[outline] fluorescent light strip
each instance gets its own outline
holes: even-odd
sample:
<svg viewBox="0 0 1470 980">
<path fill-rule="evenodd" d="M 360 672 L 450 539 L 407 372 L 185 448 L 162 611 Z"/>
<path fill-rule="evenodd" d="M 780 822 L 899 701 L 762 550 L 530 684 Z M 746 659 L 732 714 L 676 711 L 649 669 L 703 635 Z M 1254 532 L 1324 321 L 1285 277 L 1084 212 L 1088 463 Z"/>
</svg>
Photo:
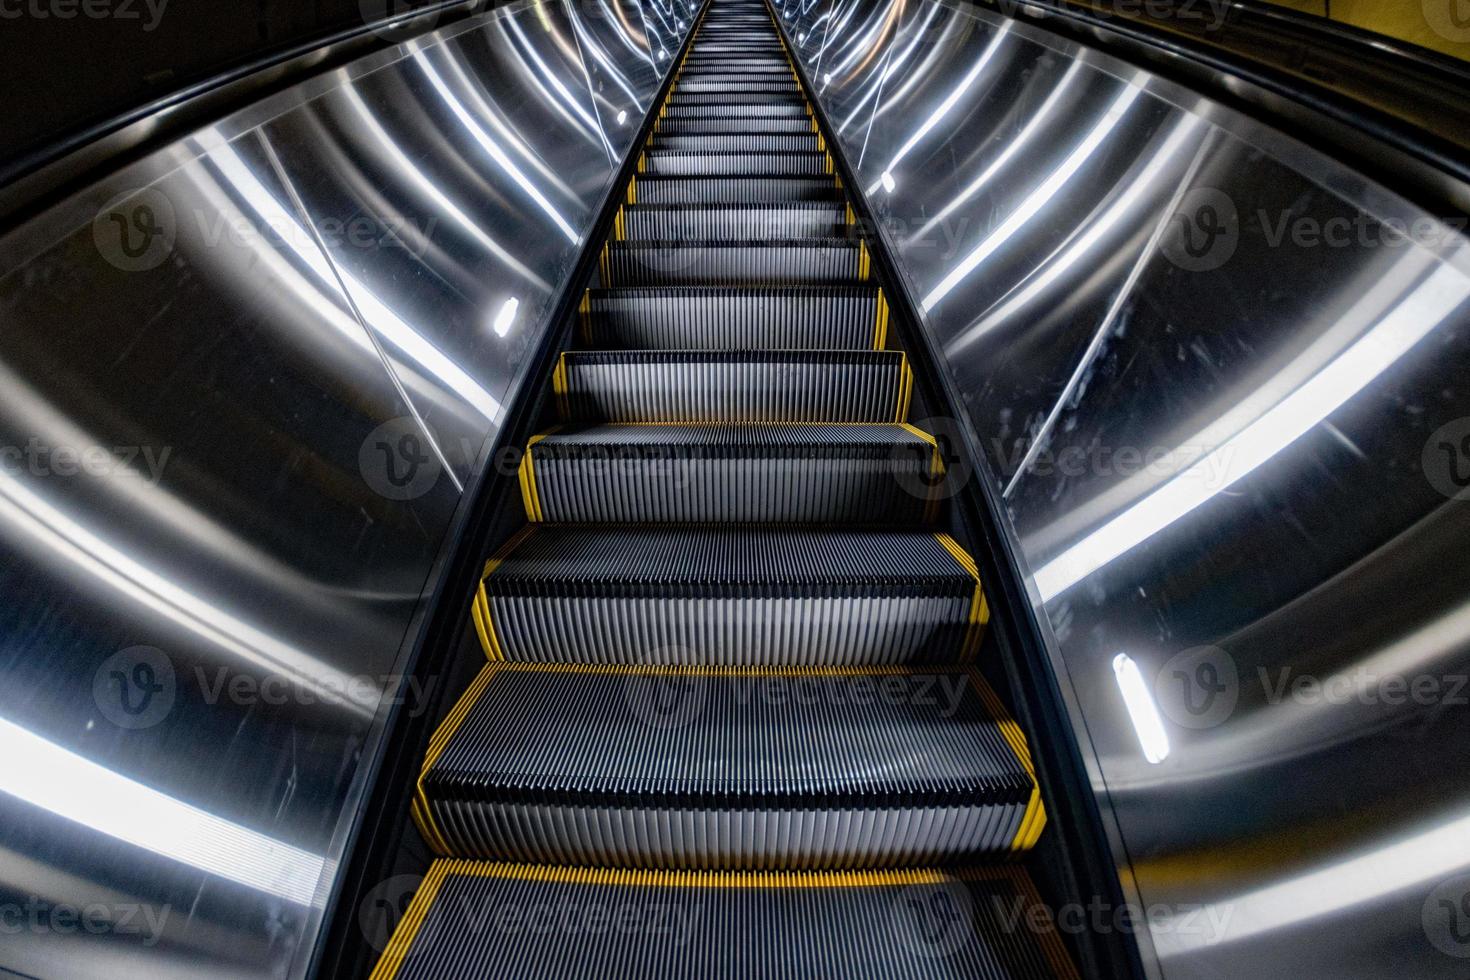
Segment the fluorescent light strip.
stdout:
<svg viewBox="0 0 1470 980">
<path fill-rule="evenodd" d="M 1470 296 L 1470 280 L 1451 264 L 1444 263 L 1384 316 L 1382 320 L 1323 369 L 1241 431 L 1164 485 L 1043 566 L 1034 577 L 1043 602 L 1049 600 L 1167 527 L 1245 477 L 1320 423 L 1412 348 Z"/>
<path fill-rule="evenodd" d="M 132 780 L 57 745 L 8 720 L 0 718 L 0 754 L 6 761 L 0 772 L 0 791 L 95 831 L 159 855 L 302 906 L 311 906 L 325 866 L 324 858 L 215 815 Z"/>
<path fill-rule="evenodd" d="M 1113 667 L 1117 683 L 1146 760 L 1152 764 L 1159 764 L 1169 756 L 1170 744 L 1159 713 L 1148 686 L 1135 662 L 1126 654 L 1118 653 L 1113 660 Z"/>
</svg>

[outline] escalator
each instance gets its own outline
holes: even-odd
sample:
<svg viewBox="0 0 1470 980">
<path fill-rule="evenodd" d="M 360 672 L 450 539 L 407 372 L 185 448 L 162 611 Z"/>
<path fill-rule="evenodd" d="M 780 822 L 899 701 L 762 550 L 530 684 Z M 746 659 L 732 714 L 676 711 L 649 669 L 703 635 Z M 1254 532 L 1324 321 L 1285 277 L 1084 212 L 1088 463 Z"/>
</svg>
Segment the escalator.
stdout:
<svg viewBox="0 0 1470 980">
<path fill-rule="evenodd" d="M 757 0 L 715 0 L 699 23 L 649 137 L 577 314 L 576 347 L 561 353 L 550 379 L 556 420 L 526 446 L 519 474 L 526 525 L 486 561 L 472 613 L 486 662 L 430 740 L 411 809 L 418 829 L 437 856 L 377 966 L 374 978 L 469 976 L 1076 976 L 1056 932 L 1029 925 L 1025 911 L 1042 903 L 1025 862 L 1046 823 L 1025 738 L 986 678 L 982 645 L 989 612 L 977 569 L 936 491 L 944 466 L 934 436 L 909 424 L 914 374 L 888 334 L 889 307 L 822 134 L 767 8 Z"/>
</svg>

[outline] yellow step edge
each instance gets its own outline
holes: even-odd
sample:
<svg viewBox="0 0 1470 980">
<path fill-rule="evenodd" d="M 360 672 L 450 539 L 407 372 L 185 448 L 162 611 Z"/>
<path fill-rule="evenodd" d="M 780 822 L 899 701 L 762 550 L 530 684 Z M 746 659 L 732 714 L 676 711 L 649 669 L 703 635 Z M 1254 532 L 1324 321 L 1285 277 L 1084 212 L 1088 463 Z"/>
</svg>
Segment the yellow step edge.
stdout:
<svg viewBox="0 0 1470 980">
<path fill-rule="evenodd" d="M 441 860 L 433 863 L 396 928 L 383 954 L 370 975 L 370 980 L 393 980 L 399 973 L 415 938 L 434 903 L 446 877 L 451 871 L 451 861 Z"/>
<path fill-rule="evenodd" d="M 605 868 L 588 868 L 450 859 L 439 863 L 451 865 L 448 874 L 564 884 L 610 885 L 633 887 L 743 888 L 855 888 L 934 884 L 957 880 L 953 875 L 935 869 L 900 869 L 876 871 L 705 871 Z"/>
<path fill-rule="evenodd" d="M 529 522 L 544 522 L 544 513 L 539 497 L 539 488 L 534 475 L 533 447 L 548 436 L 557 433 L 563 426 L 557 425 L 545 431 L 532 436 L 528 441 L 518 468 L 518 477 L 520 481 L 524 508 Z"/>
<path fill-rule="evenodd" d="M 978 669 L 973 667 L 967 672 L 972 686 L 997 724 L 1005 740 L 1032 781 L 1032 791 L 1024 815 L 1011 844 L 1011 852 L 1020 852 L 1031 849 L 1039 839 L 1046 822 L 1046 815 L 1036 780 L 1034 765 L 1025 735 Z"/>
</svg>

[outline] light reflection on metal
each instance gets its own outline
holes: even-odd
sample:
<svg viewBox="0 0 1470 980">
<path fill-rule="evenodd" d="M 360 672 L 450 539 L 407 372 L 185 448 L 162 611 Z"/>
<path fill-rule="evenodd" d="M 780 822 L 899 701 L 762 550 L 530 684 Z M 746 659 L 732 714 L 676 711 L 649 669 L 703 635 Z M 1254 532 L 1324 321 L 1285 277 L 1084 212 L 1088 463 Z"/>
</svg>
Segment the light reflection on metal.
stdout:
<svg viewBox="0 0 1470 980">
<path fill-rule="evenodd" d="M 920 302 L 924 310 L 931 310 L 978 266 L 1050 202 L 1059 189 L 1080 170 L 1119 123 L 1140 94 L 1144 76 L 1138 73 L 1112 102 L 1099 121 L 1084 137 L 1063 162 L 1040 183 L 997 229 L 959 262 Z"/>
<path fill-rule="evenodd" d="M 556 207 L 545 197 L 537 186 L 514 163 L 509 156 L 481 126 L 450 89 L 429 61 L 424 51 L 414 50 L 412 57 L 432 86 L 458 120 L 503 172 L 544 212 L 572 243 L 579 242 L 579 236 Z"/>
<path fill-rule="evenodd" d="M 1404 270 L 1418 282 L 1386 276 L 1380 288 L 1408 292 L 1363 336 L 1322 370 L 1236 434 L 1157 490 L 1069 548 L 1036 572 L 1035 582 L 1043 600 L 1055 597 L 1088 575 L 1121 556 L 1235 484 L 1313 428 L 1392 365 L 1470 299 L 1470 278 L 1447 262 L 1423 279 L 1419 267 Z M 1406 265 L 1419 258 L 1411 253 Z M 1202 475 L 1212 468 L 1209 480 Z"/>
<path fill-rule="evenodd" d="M 889 175 L 916 145 L 926 137 L 943 118 L 949 114 L 980 76 L 1009 36 L 1008 24 L 995 32 L 975 63 L 961 80 L 954 86 L 924 121 L 897 150 L 883 169 L 884 175 Z M 868 189 L 869 195 L 876 192 L 879 182 L 875 182 Z"/>
<path fill-rule="evenodd" d="M 0 753 L 7 761 L 0 773 L 0 791 L 93 830 L 164 857 L 300 905 L 312 904 L 325 859 L 147 787 L 69 751 L 6 719 L 0 717 Z"/>
</svg>

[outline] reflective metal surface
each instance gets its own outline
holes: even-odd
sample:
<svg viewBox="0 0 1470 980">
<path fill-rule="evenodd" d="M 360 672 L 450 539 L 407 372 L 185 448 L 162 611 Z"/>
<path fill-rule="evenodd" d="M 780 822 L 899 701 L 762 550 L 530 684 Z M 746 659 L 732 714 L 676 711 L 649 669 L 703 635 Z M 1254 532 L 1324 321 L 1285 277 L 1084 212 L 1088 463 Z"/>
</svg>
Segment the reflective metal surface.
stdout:
<svg viewBox="0 0 1470 980">
<path fill-rule="evenodd" d="M 481 465 L 524 369 L 690 19 L 688 7 L 658 0 L 518 3 L 414 40 L 282 93 L 133 165 L 0 240 L 0 589 L 4 593 L 0 697 L 0 968 L 35 977 L 285 976 L 303 974 L 389 701 L 421 702 L 425 692 L 400 684 L 401 666 L 464 488 Z"/>
<path fill-rule="evenodd" d="M 1013 533 L 1110 829 L 1149 971 L 1168 978 L 1316 976 L 1464 977 L 1470 955 L 1470 686 L 1470 489 L 1470 250 L 1457 222 L 1444 221 L 1282 134 L 1118 61 L 1000 17 L 929 0 L 789 2 L 780 14 L 944 362 Z M 1130 928 L 1108 912 L 1089 928 Z"/>
</svg>

